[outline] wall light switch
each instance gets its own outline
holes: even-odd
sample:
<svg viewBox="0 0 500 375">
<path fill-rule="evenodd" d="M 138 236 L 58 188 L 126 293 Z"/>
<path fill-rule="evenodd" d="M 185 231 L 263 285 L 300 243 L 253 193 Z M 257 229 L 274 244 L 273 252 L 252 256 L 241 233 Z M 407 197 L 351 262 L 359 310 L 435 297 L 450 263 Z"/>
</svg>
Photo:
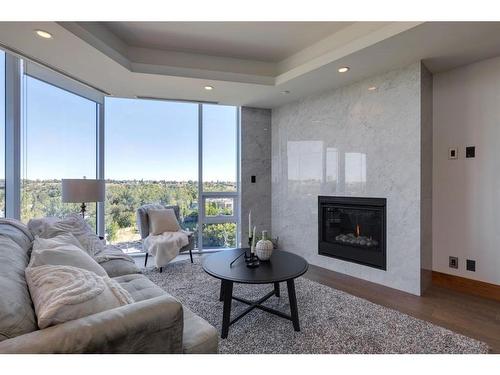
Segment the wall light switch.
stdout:
<svg viewBox="0 0 500 375">
<path fill-rule="evenodd" d="M 256 176 L 252 175 L 251 178 L 251 183 L 255 183 L 256 181 Z"/>
<path fill-rule="evenodd" d="M 466 158 L 474 158 L 475 156 L 475 146 L 467 146 L 466 149 Z"/>
<path fill-rule="evenodd" d="M 454 147 L 450 148 L 449 147 L 448 154 L 448 158 L 451 159 L 458 159 L 458 148 Z"/>
</svg>

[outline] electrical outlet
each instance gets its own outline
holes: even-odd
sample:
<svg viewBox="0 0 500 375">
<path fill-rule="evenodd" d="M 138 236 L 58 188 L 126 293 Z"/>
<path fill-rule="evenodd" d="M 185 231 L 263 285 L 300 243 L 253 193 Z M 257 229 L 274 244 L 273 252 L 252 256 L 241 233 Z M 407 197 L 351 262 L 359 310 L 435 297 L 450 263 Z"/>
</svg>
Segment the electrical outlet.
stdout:
<svg viewBox="0 0 500 375">
<path fill-rule="evenodd" d="M 452 268 L 458 269 L 458 257 L 454 257 L 450 256 L 449 259 L 449 267 Z"/>
<path fill-rule="evenodd" d="M 467 259 L 466 262 L 466 270 L 470 271 L 475 272 L 476 268 L 476 261 L 474 260 Z"/>
</svg>

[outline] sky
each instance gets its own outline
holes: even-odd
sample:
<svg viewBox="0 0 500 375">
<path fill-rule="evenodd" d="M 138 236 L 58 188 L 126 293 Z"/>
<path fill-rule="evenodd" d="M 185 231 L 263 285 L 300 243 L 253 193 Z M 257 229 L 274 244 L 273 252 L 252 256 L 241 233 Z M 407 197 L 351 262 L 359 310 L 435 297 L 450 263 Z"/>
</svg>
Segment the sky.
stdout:
<svg viewBox="0 0 500 375">
<path fill-rule="evenodd" d="M 175 180 L 179 181 L 198 180 L 198 104 L 134 99 L 106 98 L 105 107 L 105 171 L 107 179 Z M 25 77 L 24 87 L 25 95 L 24 124 L 22 134 L 22 178 L 33 179 L 48 179 L 96 177 L 96 103 L 30 77 Z M 236 181 L 236 106 L 203 105 L 203 181 Z M 4 55 L 0 52 L 0 87 L 4 88 Z M 4 122 L 4 106 L 0 105 L 0 117 Z M 0 103 L 4 103 L 4 92 L 0 89 Z M 0 173 L 4 174 L 4 163 L 0 162 Z M 0 144 L 5 145 L 2 138 Z"/>
<path fill-rule="evenodd" d="M 108 178 L 123 179 L 131 177 L 147 179 L 184 180 L 198 180 L 198 104 L 186 103 L 130 99 L 110 98 L 106 100 L 106 169 Z M 212 105 L 203 105 L 203 181 L 236 181 L 236 107 Z"/>
</svg>

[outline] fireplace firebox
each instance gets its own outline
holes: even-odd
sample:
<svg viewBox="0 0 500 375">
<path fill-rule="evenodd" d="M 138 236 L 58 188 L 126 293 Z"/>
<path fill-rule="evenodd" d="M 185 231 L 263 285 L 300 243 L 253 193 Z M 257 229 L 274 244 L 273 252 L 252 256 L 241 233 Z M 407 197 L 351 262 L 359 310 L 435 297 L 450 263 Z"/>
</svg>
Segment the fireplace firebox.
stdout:
<svg viewBox="0 0 500 375">
<path fill-rule="evenodd" d="M 318 222 L 319 226 L 318 241 L 318 251 L 320 255 L 328 256 L 386 270 L 386 199 L 382 198 L 318 196 Z"/>
</svg>

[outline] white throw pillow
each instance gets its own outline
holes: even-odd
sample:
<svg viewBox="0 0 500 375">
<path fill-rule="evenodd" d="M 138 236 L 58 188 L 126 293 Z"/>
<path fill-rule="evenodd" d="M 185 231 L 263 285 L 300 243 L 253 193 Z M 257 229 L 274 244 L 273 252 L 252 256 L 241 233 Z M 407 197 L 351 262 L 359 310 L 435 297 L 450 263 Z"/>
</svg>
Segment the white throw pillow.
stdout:
<svg viewBox="0 0 500 375">
<path fill-rule="evenodd" d="M 43 238 L 52 238 L 65 233 L 72 233 L 77 238 L 81 245 L 89 255 L 93 257 L 98 253 L 105 250 L 105 244 L 99 238 L 81 215 L 76 214 L 72 214 L 62 219 L 46 218 L 42 220 L 31 220 L 28 224 L 28 226 L 33 233 Z"/>
<path fill-rule="evenodd" d="M 39 327 L 41 329 L 68 321 L 77 319 L 135 302 L 130 294 L 115 281 L 108 277 L 99 276 L 92 272 L 75 267 L 46 265 L 37 267 L 29 267 L 25 270 L 26 278 L 34 305 Z"/>
<path fill-rule="evenodd" d="M 181 229 L 173 209 L 150 209 L 148 211 L 150 231 L 151 234 L 156 235 L 166 232 L 176 232 Z"/>
<path fill-rule="evenodd" d="M 47 265 L 57 265 L 78 267 L 95 273 L 100 276 L 107 276 L 107 274 L 103 267 L 100 265 L 82 249 L 72 244 L 58 243 L 52 239 L 42 239 L 37 237 L 34 242 L 33 248 L 30 261 L 28 267 L 35 267 Z M 53 239 L 61 238 L 58 236 Z"/>
<path fill-rule="evenodd" d="M 67 233 L 62 233 L 54 237 L 50 238 L 43 238 L 39 236 L 35 236 L 35 240 L 33 242 L 33 250 L 48 249 L 61 246 L 62 245 L 72 245 L 77 247 L 84 251 L 86 251 L 85 249 L 74 235 L 69 232 L 65 232 Z"/>
</svg>

